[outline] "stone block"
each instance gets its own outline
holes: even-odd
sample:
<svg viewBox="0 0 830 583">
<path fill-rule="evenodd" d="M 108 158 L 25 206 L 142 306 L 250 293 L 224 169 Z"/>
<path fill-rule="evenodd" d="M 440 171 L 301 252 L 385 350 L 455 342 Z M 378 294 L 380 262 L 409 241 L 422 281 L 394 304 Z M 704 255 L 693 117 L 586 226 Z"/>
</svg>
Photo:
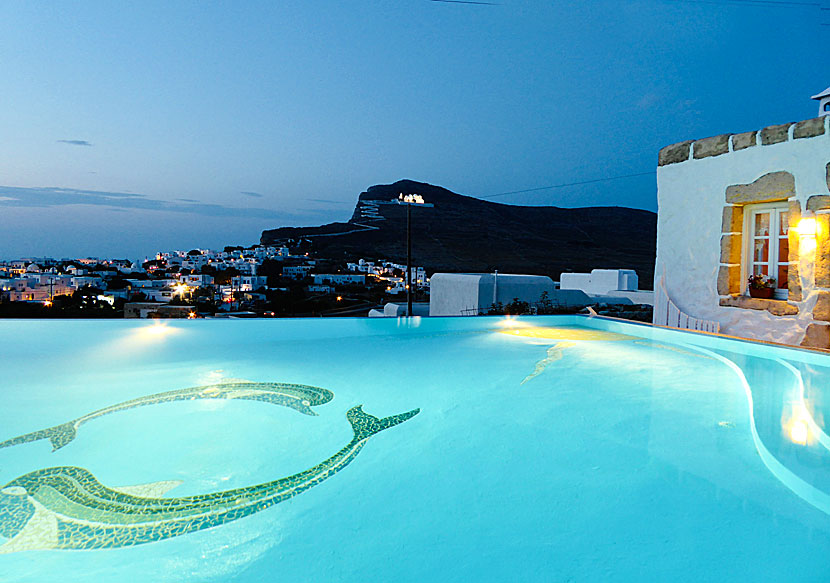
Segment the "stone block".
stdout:
<svg viewBox="0 0 830 583">
<path fill-rule="evenodd" d="M 807 203 L 807 209 L 815 212 L 816 211 L 830 209 L 830 195 L 815 195 L 808 198 Z"/>
<path fill-rule="evenodd" d="M 788 271 L 788 301 L 795 302 L 801 302 L 803 299 L 803 293 L 800 280 L 799 272 L 797 264 L 790 264 Z"/>
<path fill-rule="evenodd" d="M 789 267 L 788 272 L 788 301 L 800 302 L 803 298 L 800 278 L 799 275 L 799 245 L 800 241 L 798 232 L 794 228 L 790 228 L 788 232 L 788 245 L 789 249 L 788 256 Z M 793 226 L 799 223 L 801 216 L 801 203 L 795 200 L 791 200 L 789 204 L 789 225 Z"/>
<path fill-rule="evenodd" d="M 764 310 L 776 316 L 781 316 L 796 315 L 799 311 L 798 307 L 781 300 L 775 300 L 755 298 L 743 296 L 734 296 L 732 297 L 720 298 L 719 305 L 725 307 L 735 307 L 744 309 L 759 310 Z"/>
<path fill-rule="evenodd" d="M 797 224 L 801 217 L 801 203 L 797 200 L 789 200 L 789 206 L 788 211 L 789 213 L 788 222 L 791 227 Z M 791 234 L 793 232 L 788 232 Z"/>
<path fill-rule="evenodd" d="M 794 139 L 798 139 L 814 137 L 822 135 L 825 133 L 825 117 L 820 117 L 796 123 L 793 132 Z"/>
<path fill-rule="evenodd" d="M 812 313 L 814 320 L 818 320 L 830 322 L 830 292 L 826 291 L 817 291 L 817 301 Z"/>
<path fill-rule="evenodd" d="M 830 288 L 830 215 L 826 214 L 820 214 L 816 216 L 816 231 L 815 272 L 815 285 L 818 287 Z"/>
<path fill-rule="evenodd" d="M 694 142 L 693 155 L 695 159 L 699 159 L 726 154 L 729 150 L 729 134 L 720 135 L 699 140 Z"/>
<path fill-rule="evenodd" d="M 779 171 L 766 174 L 749 184 L 730 185 L 726 190 L 726 202 L 732 204 L 742 204 L 768 202 L 785 200 L 795 195 L 795 181 L 793 175 L 785 171 Z"/>
<path fill-rule="evenodd" d="M 787 141 L 788 137 L 789 127 L 794 124 L 790 123 L 769 126 L 761 130 L 761 145 L 770 145 Z"/>
<path fill-rule="evenodd" d="M 717 283 L 717 291 L 719 295 L 735 294 L 740 293 L 740 265 L 730 266 L 722 266 L 719 267 Z"/>
<path fill-rule="evenodd" d="M 801 343 L 801 346 L 826 349 L 830 347 L 830 325 L 816 323 L 812 323 L 808 325 L 804 338 Z"/>
<path fill-rule="evenodd" d="M 722 221 L 722 233 L 737 233 L 742 232 L 743 224 L 743 206 L 726 206 L 723 208 Z"/>
<path fill-rule="evenodd" d="M 757 144 L 757 131 L 753 131 L 749 132 L 741 133 L 732 136 L 733 151 L 736 151 L 756 146 Z"/>
<path fill-rule="evenodd" d="M 731 264 L 738 264 L 741 262 L 742 246 L 742 239 L 741 235 L 735 235 L 723 234 L 720 242 L 721 248 L 720 263 Z"/>
<path fill-rule="evenodd" d="M 677 163 L 689 160 L 692 141 L 690 140 L 663 147 L 660 151 L 658 158 L 658 165 L 661 166 Z"/>
</svg>

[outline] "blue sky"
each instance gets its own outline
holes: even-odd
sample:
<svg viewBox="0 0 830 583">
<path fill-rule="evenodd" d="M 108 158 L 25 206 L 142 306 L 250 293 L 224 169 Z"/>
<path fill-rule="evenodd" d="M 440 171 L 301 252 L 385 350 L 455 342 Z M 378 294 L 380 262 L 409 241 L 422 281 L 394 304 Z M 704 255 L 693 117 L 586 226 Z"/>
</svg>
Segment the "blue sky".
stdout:
<svg viewBox="0 0 830 583">
<path fill-rule="evenodd" d="M 825 49 L 830 39 L 830 1 L 778 4 L 755 0 L 597 0 L 532 2 L 505 0 L 493 6 L 414 0 L 326 2 L 284 0 L 279 2 L 217 3 L 5 2 L 0 5 L 0 257 L 89 255 L 142 257 L 158 249 L 254 243 L 263 228 L 347 220 L 358 194 L 370 185 L 408 178 L 437 184 L 473 197 L 654 170 L 658 148 L 669 143 L 813 117 L 818 108 L 808 97 L 830 85 Z M 619 205 L 656 210 L 655 178 L 641 177 L 499 197 L 498 202 L 568 206 Z"/>
</svg>

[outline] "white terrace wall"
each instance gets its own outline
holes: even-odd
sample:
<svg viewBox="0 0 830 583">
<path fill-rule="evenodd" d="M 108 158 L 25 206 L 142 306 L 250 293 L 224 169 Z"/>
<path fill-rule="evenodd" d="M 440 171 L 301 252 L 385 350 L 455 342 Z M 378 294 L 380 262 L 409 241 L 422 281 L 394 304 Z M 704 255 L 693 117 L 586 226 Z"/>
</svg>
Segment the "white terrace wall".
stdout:
<svg viewBox="0 0 830 583">
<path fill-rule="evenodd" d="M 723 333 L 750 338 L 828 348 L 830 343 L 830 215 L 820 211 L 830 208 L 830 119 L 826 116 L 801 122 L 768 127 L 758 131 L 724 135 L 667 146 L 660 151 L 657 175 L 658 189 L 658 231 L 655 282 L 664 276 L 668 295 L 682 311 L 696 318 L 719 321 Z M 742 266 L 744 204 L 789 200 L 790 224 L 794 226 L 806 208 L 817 212 L 818 232 L 815 238 L 801 238 L 792 228 L 789 235 L 790 257 L 789 296 L 787 300 L 764 300 L 745 297 L 744 278 L 748 276 Z"/>
<path fill-rule="evenodd" d="M 511 274 L 476 274 L 434 273 L 430 281 L 430 316 L 445 316 L 476 315 L 487 312 L 494 303 L 508 304 L 517 298 L 533 305 L 540 301 L 542 294 L 546 292 L 555 305 L 586 305 L 590 302 L 584 293 L 576 290 L 566 291 L 556 290 L 553 280 L 546 276 Z"/>
</svg>

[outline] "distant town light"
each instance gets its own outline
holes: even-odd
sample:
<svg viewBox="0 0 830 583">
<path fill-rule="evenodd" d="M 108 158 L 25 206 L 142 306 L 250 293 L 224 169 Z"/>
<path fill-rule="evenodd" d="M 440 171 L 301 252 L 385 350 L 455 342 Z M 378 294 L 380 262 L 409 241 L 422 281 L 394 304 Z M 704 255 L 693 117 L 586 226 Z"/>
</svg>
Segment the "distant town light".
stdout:
<svg viewBox="0 0 830 583">
<path fill-rule="evenodd" d="M 342 301 L 342 296 L 337 296 L 336 300 L 338 301 Z"/>
</svg>

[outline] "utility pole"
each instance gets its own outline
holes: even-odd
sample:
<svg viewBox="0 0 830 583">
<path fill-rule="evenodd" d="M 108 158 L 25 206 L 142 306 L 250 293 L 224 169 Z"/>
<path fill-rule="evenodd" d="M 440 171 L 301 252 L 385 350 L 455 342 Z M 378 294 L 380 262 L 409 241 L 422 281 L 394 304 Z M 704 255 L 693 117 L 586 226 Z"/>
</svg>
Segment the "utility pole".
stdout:
<svg viewBox="0 0 830 583">
<path fill-rule="evenodd" d="M 406 206 L 407 210 L 407 264 L 406 268 L 405 281 L 407 296 L 407 316 L 413 316 L 412 299 L 412 281 L 411 272 L 412 268 L 411 251 L 411 207 L 417 205 L 423 207 L 433 207 L 434 205 L 430 203 L 426 203 L 421 195 L 415 194 L 406 194 L 400 193 L 397 202 Z"/>
<path fill-rule="evenodd" d="M 407 263 L 406 280 L 407 302 L 407 317 L 412 316 L 412 312 L 411 265 L 411 210 L 412 204 L 407 204 Z"/>
</svg>

